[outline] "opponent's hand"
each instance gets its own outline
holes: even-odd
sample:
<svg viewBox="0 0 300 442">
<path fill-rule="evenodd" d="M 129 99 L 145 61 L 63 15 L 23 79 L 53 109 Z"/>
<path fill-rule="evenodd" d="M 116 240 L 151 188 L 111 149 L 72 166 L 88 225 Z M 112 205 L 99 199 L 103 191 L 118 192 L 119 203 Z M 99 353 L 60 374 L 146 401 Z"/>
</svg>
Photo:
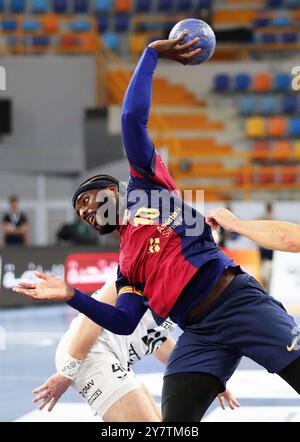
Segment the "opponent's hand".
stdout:
<svg viewBox="0 0 300 442">
<path fill-rule="evenodd" d="M 160 57 L 169 59 L 174 60 L 184 65 L 192 61 L 195 56 L 201 52 L 201 47 L 193 50 L 192 47 L 200 40 L 199 36 L 190 41 L 184 44 L 180 44 L 180 42 L 188 33 L 187 29 L 186 31 L 183 31 L 177 39 L 173 39 L 159 40 L 152 42 L 149 46 L 156 50 Z"/>
<path fill-rule="evenodd" d="M 240 405 L 239 403 L 233 394 L 227 389 L 224 392 L 219 394 L 218 397 L 219 402 L 222 409 L 225 410 L 226 406 L 226 404 L 233 410 L 240 407 Z"/>
<path fill-rule="evenodd" d="M 42 282 L 34 284 L 30 283 L 20 283 L 18 287 L 14 287 L 13 290 L 15 292 L 29 297 L 36 300 L 62 301 L 67 302 L 72 298 L 74 294 L 74 289 L 66 284 L 64 281 L 58 278 L 38 272 L 35 272 L 37 277 L 43 280 Z"/>
<path fill-rule="evenodd" d="M 241 220 L 230 211 L 228 209 L 222 208 L 218 208 L 216 209 L 212 209 L 207 212 L 205 218 L 206 223 L 212 228 L 214 229 L 218 226 L 222 227 L 226 230 L 230 232 L 234 232 L 238 231 L 236 230 L 238 225 Z"/>
<path fill-rule="evenodd" d="M 33 403 L 38 403 L 36 402 L 42 401 L 38 407 L 39 410 L 42 410 L 49 403 L 48 410 L 50 413 L 60 398 L 62 396 L 72 383 L 72 380 L 68 379 L 57 373 L 49 378 L 44 384 L 34 389 L 32 393 L 38 395 L 33 399 Z"/>
</svg>

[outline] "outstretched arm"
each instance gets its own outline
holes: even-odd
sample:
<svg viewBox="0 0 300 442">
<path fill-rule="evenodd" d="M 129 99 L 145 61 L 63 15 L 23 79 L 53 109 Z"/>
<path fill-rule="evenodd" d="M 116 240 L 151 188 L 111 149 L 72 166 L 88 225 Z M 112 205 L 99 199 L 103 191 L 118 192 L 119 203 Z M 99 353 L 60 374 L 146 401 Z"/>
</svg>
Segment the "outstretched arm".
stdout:
<svg viewBox="0 0 300 442">
<path fill-rule="evenodd" d="M 272 249 L 289 252 L 300 252 L 300 226 L 292 223 L 280 221 L 266 220 L 244 221 L 235 216 L 233 213 L 226 209 L 222 208 L 210 210 L 206 215 L 206 221 L 211 227 L 215 227 L 218 225 L 229 231 L 238 233 L 246 237 L 260 245 L 260 246 L 268 249 Z"/>
<path fill-rule="evenodd" d="M 172 59 L 186 65 L 201 49 L 191 51 L 192 46 L 199 40 L 197 38 L 186 44 L 182 45 L 178 44 L 184 37 L 187 32 L 183 32 L 180 37 L 174 40 L 161 40 L 151 43 L 145 50 L 136 68 L 125 95 L 122 111 L 122 134 L 123 142 L 128 159 L 131 165 L 146 170 L 151 170 L 152 159 L 154 152 L 154 147 L 148 132 L 148 122 L 152 98 L 152 79 L 154 71 L 157 65 L 158 56 L 165 58 Z"/>
<path fill-rule="evenodd" d="M 36 275 L 44 281 L 35 284 L 21 283 L 19 287 L 15 287 L 13 290 L 18 293 L 22 294 L 36 300 L 63 301 L 68 303 L 72 307 L 84 314 L 97 324 L 116 334 L 124 335 L 128 335 L 132 334 L 147 309 L 143 301 L 143 296 L 138 293 L 132 287 L 126 287 L 118 297 L 115 306 L 96 300 L 67 285 L 62 279 L 36 272 Z"/>
</svg>

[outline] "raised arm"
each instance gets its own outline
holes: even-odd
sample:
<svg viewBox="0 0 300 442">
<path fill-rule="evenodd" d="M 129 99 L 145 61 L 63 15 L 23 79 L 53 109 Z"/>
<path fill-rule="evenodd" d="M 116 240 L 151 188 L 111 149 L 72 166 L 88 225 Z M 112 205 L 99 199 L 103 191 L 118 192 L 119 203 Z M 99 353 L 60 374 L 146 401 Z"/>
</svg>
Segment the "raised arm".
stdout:
<svg viewBox="0 0 300 442">
<path fill-rule="evenodd" d="M 154 49 L 148 47 L 145 50 L 136 68 L 127 90 L 123 104 L 121 122 L 122 120 L 122 136 L 125 149 L 129 162 L 133 166 L 137 166 L 146 170 L 150 170 L 154 150 L 152 142 L 148 132 L 148 122 L 152 97 L 152 77 L 157 64 L 158 54 Z"/>
<path fill-rule="evenodd" d="M 123 142 L 128 159 L 131 165 L 146 170 L 151 170 L 152 159 L 154 152 L 154 147 L 148 132 L 148 122 L 152 98 L 152 80 L 154 71 L 157 65 L 158 57 L 168 58 L 179 62 L 185 64 L 193 58 L 201 49 L 191 51 L 191 47 L 199 40 L 197 38 L 186 44 L 182 45 L 178 44 L 184 37 L 187 32 L 183 32 L 176 40 L 161 40 L 151 43 L 145 50 L 136 68 L 125 95 L 122 111 L 122 134 Z"/>
<path fill-rule="evenodd" d="M 219 225 L 226 230 L 238 233 L 248 238 L 265 248 L 289 252 L 300 252 L 300 226 L 292 223 L 282 221 L 264 220 L 244 221 L 235 216 L 233 213 L 226 209 L 222 208 L 218 208 L 209 211 L 206 215 L 206 222 L 213 227 Z"/>
</svg>

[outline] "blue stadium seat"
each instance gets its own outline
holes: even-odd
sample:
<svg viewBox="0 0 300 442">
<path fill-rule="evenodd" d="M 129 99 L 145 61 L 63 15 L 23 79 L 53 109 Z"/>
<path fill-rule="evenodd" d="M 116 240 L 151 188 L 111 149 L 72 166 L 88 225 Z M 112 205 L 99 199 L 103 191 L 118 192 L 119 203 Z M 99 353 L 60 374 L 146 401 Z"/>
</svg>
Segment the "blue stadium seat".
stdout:
<svg viewBox="0 0 300 442">
<path fill-rule="evenodd" d="M 284 72 L 279 72 L 277 73 L 276 73 L 274 78 L 273 81 L 273 89 L 280 91 L 288 91 L 290 88 L 292 79 L 291 74 Z"/>
<path fill-rule="evenodd" d="M 288 135 L 292 136 L 293 137 L 300 137 L 300 117 L 293 117 L 289 119 L 288 124 Z"/>
<path fill-rule="evenodd" d="M 264 43 L 275 43 L 277 40 L 277 35 L 275 34 L 270 33 L 266 33 L 261 35 L 261 42 Z"/>
<path fill-rule="evenodd" d="M 90 23 L 86 21 L 77 20 L 71 23 L 71 30 L 75 32 L 86 32 L 91 30 L 91 25 Z"/>
<path fill-rule="evenodd" d="M 198 2 L 196 2 L 196 7 L 200 9 L 208 9 L 208 10 L 212 9 L 213 4 L 213 0 L 198 0 Z"/>
<path fill-rule="evenodd" d="M 286 113 L 293 114 L 297 112 L 298 108 L 298 98 L 296 94 L 287 94 L 289 95 L 284 95 L 281 102 L 281 111 L 282 113 Z"/>
<path fill-rule="evenodd" d="M 229 91 L 230 85 L 230 79 L 228 74 L 217 74 L 214 78 L 214 90 L 218 92 L 225 92 Z"/>
<path fill-rule="evenodd" d="M 18 41 L 16 36 L 9 36 L 6 41 L 9 46 L 17 46 L 17 41 Z"/>
<path fill-rule="evenodd" d="M 270 21 L 269 18 L 265 17 L 260 17 L 255 20 L 254 25 L 256 27 L 264 27 L 269 26 Z"/>
<path fill-rule="evenodd" d="M 4 7 L 5 5 L 4 0 L 0 0 L 0 12 L 3 12 L 4 11 Z"/>
<path fill-rule="evenodd" d="M 150 9 L 150 4 L 149 0 L 136 0 L 135 7 L 135 11 L 140 13 L 141 12 L 148 12 Z"/>
<path fill-rule="evenodd" d="M 163 12 L 168 12 L 172 9 L 173 5 L 173 1 L 171 0 L 160 0 L 158 1 L 158 5 L 157 7 L 158 11 Z"/>
<path fill-rule="evenodd" d="M 95 5 L 95 11 L 98 12 L 106 12 L 112 9 L 113 3 L 113 1 L 111 0 L 96 0 Z"/>
<path fill-rule="evenodd" d="M 182 12 L 187 12 L 191 10 L 193 5 L 193 4 L 192 0 L 178 0 L 177 9 L 178 11 Z"/>
<path fill-rule="evenodd" d="M 41 22 L 37 20 L 33 20 L 25 19 L 23 22 L 23 28 L 24 32 L 36 32 L 40 30 L 41 28 Z"/>
<path fill-rule="evenodd" d="M 283 0 L 267 0 L 267 6 L 270 8 L 278 8 L 282 6 L 283 4 Z"/>
<path fill-rule="evenodd" d="M 57 13 L 66 13 L 68 8 L 67 1 L 68 0 L 53 0 L 53 11 Z"/>
<path fill-rule="evenodd" d="M 249 90 L 249 89 L 251 85 L 251 76 L 247 73 L 240 73 L 236 75 L 234 79 L 234 89 L 237 91 L 241 92 Z"/>
<path fill-rule="evenodd" d="M 128 30 L 130 21 L 130 17 L 128 14 L 124 13 L 117 13 L 119 14 L 115 14 L 115 31 L 118 32 L 123 32 Z"/>
<path fill-rule="evenodd" d="M 10 11 L 13 13 L 21 13 L 25 11 L 26 7 L 26 1 L 24 0 L 10 0 Z"/>
<path fill-rule="evenodd" d="M 73 7 L 73 9 L 74 13 L 83 14 L 88 12 L 89 10 L 89 0 L 74 0 Z"/>
<path fill-rule="evenodd" d="M 31 9 L 33 13 L 45 13 L 47 12 L 49 8 L 48 1 L 46 0 L 32 0 Z"/>
<path fill-rule="evenodd" d="M 47 36 L 34 36 L 32 40 L 33 47 L 34 46 L 44 47 L 49 46 L 50 42 L 50 38 Z"/>
<path fill-rule="evenodd" d="M 289 8 L 296 8 L 300 7 L 300 0 L 285 0 L 285 6 Z"/>
<path fill-rule="evenodd" d="M 277 113 L 279 109 L 278 108 L 278 101 L 276 97 L 272 95 L 268 96 L 264 96 L 260 98 L 259 97 L 257 110 L 260 115 L 272 115 Z"/>
<path fill-rule="evenodd" d="M 16 20 L 12 20 L 6 19 L 7 20 L 3 20 L 1 26 L 3 31 L 5 31 L 12 32 L 17 30 L 17 22 Z"/>
<path fill-rule="evenodd" d="M 105 45 L 114 51 L 118 51 L 118 50 L 120 46 L 120 38 L 117 33 L 112 32 L 108 32 L 102 35 L 102 39 Z"/>
<path fill-rule="evenodd" d="M 254 96 L 252 95 L 248 95 L 250 96 L 240 97 L 238 104 L 239 112 L 244 116 L 249 116 L 255 114 L 256 108 L 256 100 Z"/>
<path fill-rule="evenodd" d="M 289 26 L 293 23 L 292 18 L 291 18 L 287 16 L 279 16 L 277 17 L 273 17 L 275 18 L 271 19 L 270 25 L 273 26 L 279 26 L 277 27 L 285 26 L 283 27 Z"/>
<path fill-rule="evenodd" d="M 108 21 L 108 15 L 106 14 L 100 14 L 96 16 L 96 18 L 98 30 L 99 33 L 102 33 L 107 31 L 109 22 Z"/>
<path fill-rule="evenodd" d="M 287 43 L 294 43 L 298 41 L 298 34 L 295 32 L 290 32 L 288 33 L 283 33 L 281 36 L 282 42 Z"/>
</svg>

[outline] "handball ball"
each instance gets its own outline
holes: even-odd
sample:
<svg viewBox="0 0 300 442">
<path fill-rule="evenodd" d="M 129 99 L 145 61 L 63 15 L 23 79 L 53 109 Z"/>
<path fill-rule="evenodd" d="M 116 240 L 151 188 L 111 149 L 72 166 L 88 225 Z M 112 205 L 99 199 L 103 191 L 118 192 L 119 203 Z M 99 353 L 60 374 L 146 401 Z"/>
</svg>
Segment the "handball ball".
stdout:
<svg viewBox="0 0 300 442">
<path fill-rule="evenodd" d="M 169 39 L 174 39 L 178 38 L 181 33 L 186 29 L 188 30 L 188 34 L 181 40 L 180 44 L 184 44 L 192 40 L 196 37 L 200 37 L 200 39 L 193 47 L 193 49 L 202 48 L 202 50 L 199 54 L 195 56 L 195 59 L 187 64 L 193 65 L 197 65 L 202 63 L 210 59 L 213 54 L 215 50 L 216 44 L 216 40 L 215 35 L 211 27 L 205 22 L 201 20 L 190 18 L 192 19 L 185 19 L 177 23 L 172 29 L 169 35 Z"/>
</svg>

